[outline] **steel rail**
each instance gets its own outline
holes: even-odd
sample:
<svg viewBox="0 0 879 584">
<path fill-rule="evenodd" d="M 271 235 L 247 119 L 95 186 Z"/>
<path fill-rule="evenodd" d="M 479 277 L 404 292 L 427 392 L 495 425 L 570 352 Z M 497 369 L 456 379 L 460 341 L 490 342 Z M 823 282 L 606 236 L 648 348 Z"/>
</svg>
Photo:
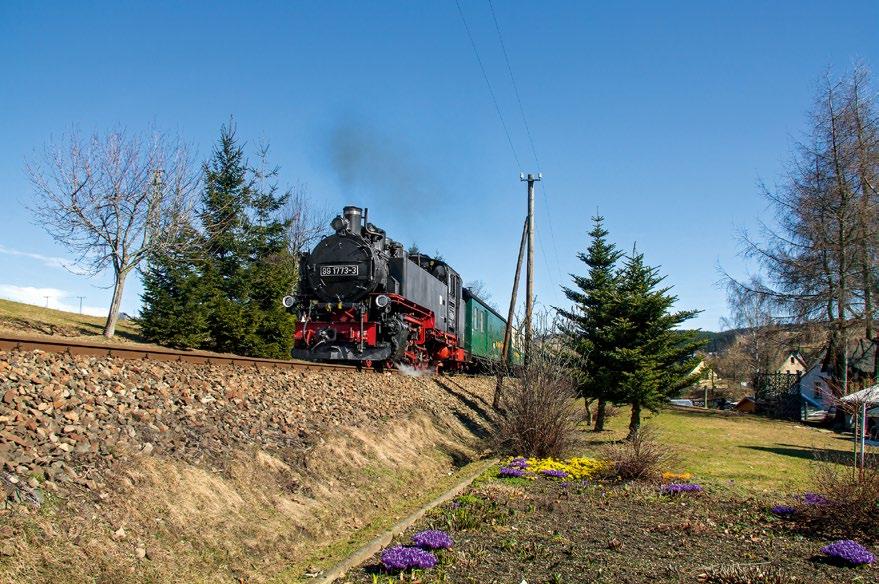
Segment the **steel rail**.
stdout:
<svg viewBox="0 0 879 584">
<path fill-rule="evenodd" d="M 346 370 L 357 369 L 356 365 L 348 365 L 300 361 L 259 358 L 199 351 L 189 351 L 158 347 L 135 346 L 120 344 L 108 344 L 58 338 L 11 335 L 3 332 L 0 336 L 0 351 L 32 351 L 36 350 L 82 356 L 110 357 L 133 360 L 150 360 L 154 361 L 246 366 L 308 370 Z"/>
</svg>

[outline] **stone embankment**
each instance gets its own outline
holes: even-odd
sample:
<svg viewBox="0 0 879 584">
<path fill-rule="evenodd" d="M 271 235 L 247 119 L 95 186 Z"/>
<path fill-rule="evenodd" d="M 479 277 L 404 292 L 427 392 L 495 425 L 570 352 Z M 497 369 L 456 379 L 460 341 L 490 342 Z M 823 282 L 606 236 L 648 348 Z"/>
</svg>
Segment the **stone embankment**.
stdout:
<svg viewBox="0 0 879 584">
<path fill-rule="evenodd" d="M 96 526 L 90 543 L 100 542 L 101 533 L 120 546 L 126 530 L 113 522 L 127 516 L 128 530 L 147 536 L 151 529 L 136 522 L 157 521 L 160 526 L 175 514 L 174 501 L 154 502 L 151 516 L 142 509 L 121 511 L 121 499 L 148 495 L 137 492 L 137 480 L 147 483 L 148 470 L 160 468 L 185 483 L 182 477 L 203 473 L 202 482 L 219 481 L 212 490 L 227 489 L 234 500 L 234 491 L 253 487 L 235 468 L 259 460 L 277 476 L 259 492 L 269 497 L 259 505 L 291 520 L 276 527 L 298 534 L 297 546 L 286 541 L 286 559 L 279 552 L 270 565 L 250 561 L 250 569 L 234 568 L 254 580 L 296 561 L 311 536 L 345 535 L 341 523 L 363 524 L 371 519 L 365 509 L 382 511 L 394 489 L 361 497 L 354 491 L 384 481 L 405 491 L 419 480 L 428 480 L 477 455 L 479 440 L 490 429 L 490 380 L 464 377 L 417 377 L 375 372 L 276 370 L 115 359 L 14 351 L 0 354 L 0 458 L 6 498 L 4 515 L 64 500 L 69 514 L 88 507 Z M 126 578 L 138 579 L 139 563 L 149 561 L 144 545 L 138 542 Z M 30 560 L 21 540 L 15 549 L 0 549 L 0 577 L 5 557 L 19 555 L 18 563 L 25 566 Z M 73 558 L 81 541 L 67 540 L 53 532 L 54 546 L 68 546 Z M 404 470 L 426 456 L 432 463 L 410 476 Z M 361 501 L 361 505 L 326 510 L 321 505 L 338 505 L 340 500 Z M 389 468 L 412 479 L 387 478 Z M 206 520 L 202 500 L 192 512 Z M 308 516 L 322 517 L 319 529 L 309 522 Z M 152 559 L 161 556 L 161 548 L 175 549 L 170 545 L 158 545 Z M 187 519 L 181 515 L 179 530 L 185 530 Z M 172 574 L 163 568 L 151 576 Z M 235 563 L 226 556 L 219 564 Z M 345 494 L 344 483 L 355 490 Z"/>
</svg>

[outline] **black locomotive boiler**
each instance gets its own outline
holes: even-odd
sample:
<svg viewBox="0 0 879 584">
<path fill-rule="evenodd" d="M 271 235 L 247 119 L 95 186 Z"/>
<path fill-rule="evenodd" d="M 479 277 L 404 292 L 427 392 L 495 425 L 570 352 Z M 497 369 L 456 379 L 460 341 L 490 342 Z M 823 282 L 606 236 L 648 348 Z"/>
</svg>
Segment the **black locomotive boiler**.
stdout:
<svg viewBox="0 0 879 584">
<path fill-rule="evenodd" d="M 465 349 L 465 293 L 460 275 L 446 263 L 422 254 L 408 254 L 402 245 L 388 237 L 385 231 L 368 222 L 368 213 L 356 206 L 348 206 L 330 223 L 334 233 L 323 239 L 301 261 L 300 288 L 297 296 L 287 296 L 283 303 L 298 314 L 293 357 L 308 360 L 354 362 L 380 367 L 393 363 L 453 370 L 461 369 L 469 357 Z"/>
</svg>

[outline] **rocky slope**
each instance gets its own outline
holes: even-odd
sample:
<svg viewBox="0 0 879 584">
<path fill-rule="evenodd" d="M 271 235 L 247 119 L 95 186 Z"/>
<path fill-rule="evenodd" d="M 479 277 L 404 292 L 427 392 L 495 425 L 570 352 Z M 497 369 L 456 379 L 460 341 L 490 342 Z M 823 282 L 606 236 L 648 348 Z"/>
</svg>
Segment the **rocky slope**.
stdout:
<svg viewBox="0 0 879 584">
<path fill-rule="evenodd" d="M 478 455 L 479 441 L 489 429 L 491 380 L 462 377 L 420 377 L 352 371 L 310 372 L 81 357 L 33 352 L 0 352 L 0 458 L 7 505 L 0 516 L 0 575 L 11 581 L 76 580 L 83 577 L 105 581 L 214 579 L 258 581 L 293 573 L 318 550 L 399 509 L 402 496 L 415 500 L 427 493 L 428 486 Z"/>
</svg>

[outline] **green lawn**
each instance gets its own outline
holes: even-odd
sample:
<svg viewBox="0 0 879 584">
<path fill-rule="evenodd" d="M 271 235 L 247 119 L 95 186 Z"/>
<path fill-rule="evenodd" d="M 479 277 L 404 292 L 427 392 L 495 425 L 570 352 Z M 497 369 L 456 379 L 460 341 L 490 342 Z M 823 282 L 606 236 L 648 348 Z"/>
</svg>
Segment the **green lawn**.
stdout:
<svg viewBox="0 0 879 584">
<path fill-rule="evenodd" d="M 789 493 L 800 492 L 810 487 L 811 469 L 817 458 L 824 459 L 851 456 L 851 437 L 794 423 L 772 420 L 750 415 L 733 416 L 669 409 L 644 418 L 644 425 L 655 427 L 660 433 L 662 441 L 672 446 L 680 457 L 680 470 L 690 471 L 703 483 L 721 485 L 732 493 Z M 598 436 L 591 432 L 587 437 L 590 450 L 594 451 L 601 443 L 622 438 L 625 434 L 629 419 L 629 409 L 622 408 L 608 423 L 610 430 Z"/>
</svg>

